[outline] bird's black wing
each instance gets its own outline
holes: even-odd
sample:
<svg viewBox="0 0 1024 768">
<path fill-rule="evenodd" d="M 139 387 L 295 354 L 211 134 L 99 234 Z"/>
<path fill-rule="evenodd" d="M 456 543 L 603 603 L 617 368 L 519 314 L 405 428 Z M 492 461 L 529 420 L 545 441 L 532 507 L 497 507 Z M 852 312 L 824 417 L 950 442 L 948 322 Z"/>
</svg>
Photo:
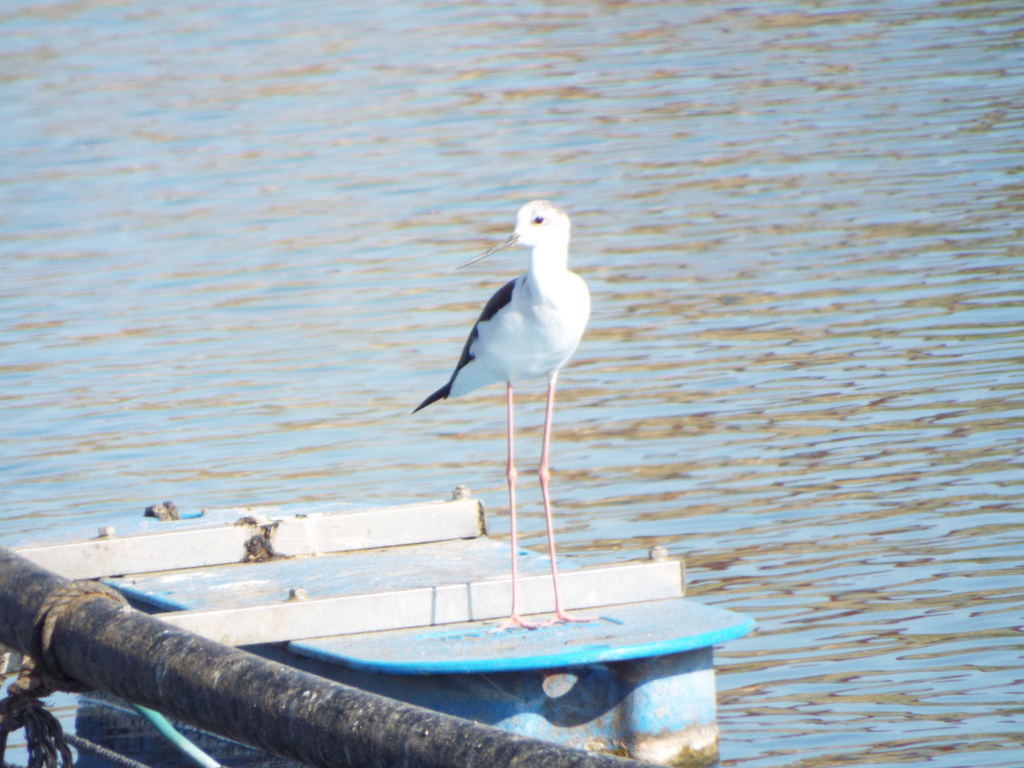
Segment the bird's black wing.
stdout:
<svg viewBox="0 0 1024 768">
<path fill-rule="evenodd" d="M 448 382 L 425 399 L 412 413 L 414 413 L 440 399 L 445 399 L 449 396 L 452 385 L 460 370 L 475 358 L 469 350 L 478 337 L 478 329 L 479 325 L 492 319 L 500 310 L 511 302 L 513 292 L 518 278 L 511 280 L 491 296 L 473 327 L 465 343 L 459 360 Z"/>
</svg>

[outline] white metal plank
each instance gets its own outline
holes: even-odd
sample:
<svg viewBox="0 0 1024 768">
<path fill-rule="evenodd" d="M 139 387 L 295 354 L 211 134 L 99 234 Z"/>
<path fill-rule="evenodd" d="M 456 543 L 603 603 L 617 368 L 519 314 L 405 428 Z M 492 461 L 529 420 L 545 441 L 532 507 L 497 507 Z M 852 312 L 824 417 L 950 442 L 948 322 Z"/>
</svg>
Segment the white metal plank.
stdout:
<svg viewBox="0 0 1024 768">
<path fill-rule="evenodd" d="M 241 562 L 245 555 L 245 542 L 259 530 L 256 526 L 235 524 L 211 526 L 201 522 L 181 521 L 166 524 L 167 530 L 126 536 L 112 536 L 52 545 L 19 547 L 14 550 L 31 561 L 66 578 L 85 579 L 184 569 Z M 308 555 L 481 536 L 486 530 L 481 504 L 477 500 L 468 498 L 326 514 L 296 515 L 275 520 L 268 509 L 260 510 L 273 524 L 269 536 L 276 552 L 285 555 Z"/>
<path fill-rule="evenodd" d="M 90 579 L 152 571 L 206 566 L 241 561 L 244 551 L 244 545 L 252 532 L 244 527 L 227 526 L 214 528 L 171 531 L 164 533 L 119 537 L 104 537 L 87 541 L 47 546 L 18 548 L 14 551 L 40 566 L 69 579 Z"/>
<path fill-rule="evenodd" d="M 230 645 L 245 645 L 470 621 L 497 619 L 507 615 L 511 599 L 511 580 L 502 579 L 463 584 L 451 584 L 370 594 L 288 601 L 275 604 L 240 608 L 174 612 L 160 615 L 168 623 Z M 683 595 L 682 568 L 680 561 L 661 561 L 590 568 L 559 573 L 565 609 L 572 611 L 611 605 L 678 597 Z M 550 577 L 545 574 L 520 578 L 520 596 L 523 614 L 548 613 L 554 609 Z"/>
<path fill-rule="evenodd" d="M 484 532 L 484 521 L 479 503 L 474 499 L 424 503 L 329 515 L 314 515 L 280 520 L 274 532 L 273 543 L 277 552 L 283 555 L 314 555 L 459 538 L 471 538 L 479 536 Z"/>
</svg>

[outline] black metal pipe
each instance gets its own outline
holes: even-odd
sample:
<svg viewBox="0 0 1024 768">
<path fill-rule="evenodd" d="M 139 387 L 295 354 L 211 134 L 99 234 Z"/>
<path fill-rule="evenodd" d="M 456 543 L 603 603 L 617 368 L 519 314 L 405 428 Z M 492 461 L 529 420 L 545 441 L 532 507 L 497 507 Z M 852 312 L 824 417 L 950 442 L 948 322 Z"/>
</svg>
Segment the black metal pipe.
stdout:
<svg viewBox="0 0 1024 768">
<path fill-rule="evenodd" d="M 580 751 L 525 737 L 378 696 L 281 665 L 181 630 L 97 594 L 75 600 L 53 623 L 52 655 L 66 676 L 203 729 L 318 768 L 622 768 L 644 764 L 604 754 Z M 36 622 L 48 596 L 70 582 L 33 564 L 6 549 L 0 548 L 0 642 L 28 654 L 40 652 Z"/>
</svg>

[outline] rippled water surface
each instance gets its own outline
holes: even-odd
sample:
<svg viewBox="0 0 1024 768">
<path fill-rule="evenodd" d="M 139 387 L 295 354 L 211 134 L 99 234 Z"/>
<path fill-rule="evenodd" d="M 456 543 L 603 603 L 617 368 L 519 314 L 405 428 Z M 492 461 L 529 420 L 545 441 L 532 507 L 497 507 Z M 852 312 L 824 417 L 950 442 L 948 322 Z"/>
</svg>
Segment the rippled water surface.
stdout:
<svg viewBox="0 0 1024 768">
<path fill-rule="evenodd" d="M 11 2 L 0 9 L 0 402 L 0 542 L 78 518 L 112 525 L 165 498 L 183 508 L 338 499 L 379 503 L 445 496 L 465 482 L 488 503 L 495 535 L 504 535 L 502 390 L 495 387 L 409 415 L 409 411 L 447 378 L 482 301 L 524 265 L 524 253 L 508 251 L 460 273 L 453 267 L 506 234 L 522 201 L 546 196 L 573 215 L 572 265 L 588 280 L 595 304 L 589 333 L 562 381 L 552 460 L 565 558 L 598 563 L 642 556 L 655 542 L 686 558 L 692 597 L 755 616 L 759 630 L 718 650 L 722 764 L 753 768 L 855 765 L 1018 766 L 1024 763 L 1024 338 L 1024 18 L 1016 1 L 790 2 L 261 3 Z M 521 387 L 522 469 L 537 460 L 541 384 Z M 530 545 L 543 543 L 539 494 L 523 483 L 523 524 Z"/>
</svg>

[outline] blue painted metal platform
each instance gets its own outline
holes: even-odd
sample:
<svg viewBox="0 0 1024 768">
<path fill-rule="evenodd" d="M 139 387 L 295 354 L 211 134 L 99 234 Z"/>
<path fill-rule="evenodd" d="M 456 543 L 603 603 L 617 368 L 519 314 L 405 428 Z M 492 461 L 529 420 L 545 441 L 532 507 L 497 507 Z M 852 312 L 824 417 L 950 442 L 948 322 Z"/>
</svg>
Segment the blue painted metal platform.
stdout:
<svg viewBox="0 0 1024 768">
<path fill-rule="evenodd" d="M 490 673 L 565 668 L 671 655 L 719 644 L 745 635 L 754 628 L 752 618 L 685 599 L 672 599 L 606 607 L 598 612 L 599 620 L 583 623 L 557 624 L 533 630 L 513 629 L 495 633 L 490 626 L 473 623 L 369 633 L 291 642 L 290 649 L 297 654 L 368 672 L 405 675 Z"/>
</svg>

